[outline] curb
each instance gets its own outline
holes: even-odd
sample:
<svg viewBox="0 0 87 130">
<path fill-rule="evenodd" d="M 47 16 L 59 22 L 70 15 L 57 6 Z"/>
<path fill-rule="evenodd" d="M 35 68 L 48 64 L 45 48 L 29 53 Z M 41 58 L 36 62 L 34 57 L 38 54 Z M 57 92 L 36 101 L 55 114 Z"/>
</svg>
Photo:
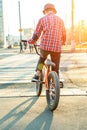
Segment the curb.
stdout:
<svg viewBox="0 0 87 130">
<path fill-rule="evenodd" d="M 0 94 L 0 98 L 5 98 L 10 97 L 8 98 L 13 97 L 32 97 L 30 96 L 34 97 L 32 96 L 37 96 L 35 90 L 34 92 L 30 92 L 29 89 L 19 89 L 15 88 L 17 89 L 7 89 L 3 90 L 5 89 L 1 90 L 0 91 L 1 91 Z M 83 90 L 75 88 L 74 89 L 72 88 L 73 89 L 62 88 L 64 89 L 60 89 L 60 96 L 87 96 L 87 90 Z M 42 91 L 41 96 L 43 97 L 44 96 L 45 97 L 46 96 L 45 91 L 46 90 Z"/>
</svg>

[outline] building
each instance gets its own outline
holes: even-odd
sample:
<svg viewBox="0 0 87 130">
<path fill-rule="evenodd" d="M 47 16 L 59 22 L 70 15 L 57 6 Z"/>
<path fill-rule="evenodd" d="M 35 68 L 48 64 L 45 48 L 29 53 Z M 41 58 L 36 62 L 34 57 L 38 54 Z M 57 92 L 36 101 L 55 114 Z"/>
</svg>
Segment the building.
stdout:
<svg viewBox="0 0 87 130">
<path fill-rule="evenodd" d="M 6 30 L 5 32 L 6 28 L 6 23 L 5 10 L 5 0 L 0 0 L 0 48 L 5 47 L 6 47 Z"/>
<path fill-rule="evenodd" d="M 23 28 L 23 36 L 27 39 L 31 38 L 33 34 L 34 30 L 33 28 Z"/>
</svg>

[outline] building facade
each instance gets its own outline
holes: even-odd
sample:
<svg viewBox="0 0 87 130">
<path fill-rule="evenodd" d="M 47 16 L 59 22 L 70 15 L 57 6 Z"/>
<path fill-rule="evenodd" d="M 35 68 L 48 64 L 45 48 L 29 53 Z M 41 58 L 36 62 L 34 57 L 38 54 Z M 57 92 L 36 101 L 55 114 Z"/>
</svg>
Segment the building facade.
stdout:
<svg viewBox="0 0 87 130">
<path fill-rule="evenodd" d="M 5 0 L 0 0 L 0 48 L 5 47 L 6 47 L 6 35 L 5 32 L 6 34 L 5 28 L 6 30 L 6 26 L 5 22 L 6 24 L 5 15 Z"/>
</svg>

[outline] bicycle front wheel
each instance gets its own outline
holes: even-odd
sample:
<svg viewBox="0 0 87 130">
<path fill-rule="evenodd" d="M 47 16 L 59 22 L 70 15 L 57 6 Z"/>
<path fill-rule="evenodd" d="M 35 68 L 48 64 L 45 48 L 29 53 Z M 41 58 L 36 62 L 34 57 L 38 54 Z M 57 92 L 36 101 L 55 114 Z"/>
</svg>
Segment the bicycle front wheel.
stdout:
<svg viewBox="0 0 87 130">
<path fill-rule="evenodd" d="M 48 76 L 48 90 L 46 90 L 46 96 L 48 107 L 51 111 L 55 110 L 57 108 L 59 101 L 60 96 L 60 92 L 59 79 L 57 73 L 55 71 L 51 71 Z"/>
</svg>

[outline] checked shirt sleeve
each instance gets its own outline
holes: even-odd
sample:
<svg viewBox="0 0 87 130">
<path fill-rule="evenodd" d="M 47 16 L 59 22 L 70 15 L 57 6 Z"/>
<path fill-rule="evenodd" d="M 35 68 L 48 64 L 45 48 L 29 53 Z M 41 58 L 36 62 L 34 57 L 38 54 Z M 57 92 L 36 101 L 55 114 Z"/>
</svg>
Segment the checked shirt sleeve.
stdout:
<svg viewBox="0 0 87 130">
<path fill-rule="evenodd" d="M 41 34 L 43 27 L 42 29 L 41 19 L 38 21 L 38 25 L 37 23 L 36 29 L 32 37 L 33 40 L 36 41 L 38 40 Z"/>
</svg>

